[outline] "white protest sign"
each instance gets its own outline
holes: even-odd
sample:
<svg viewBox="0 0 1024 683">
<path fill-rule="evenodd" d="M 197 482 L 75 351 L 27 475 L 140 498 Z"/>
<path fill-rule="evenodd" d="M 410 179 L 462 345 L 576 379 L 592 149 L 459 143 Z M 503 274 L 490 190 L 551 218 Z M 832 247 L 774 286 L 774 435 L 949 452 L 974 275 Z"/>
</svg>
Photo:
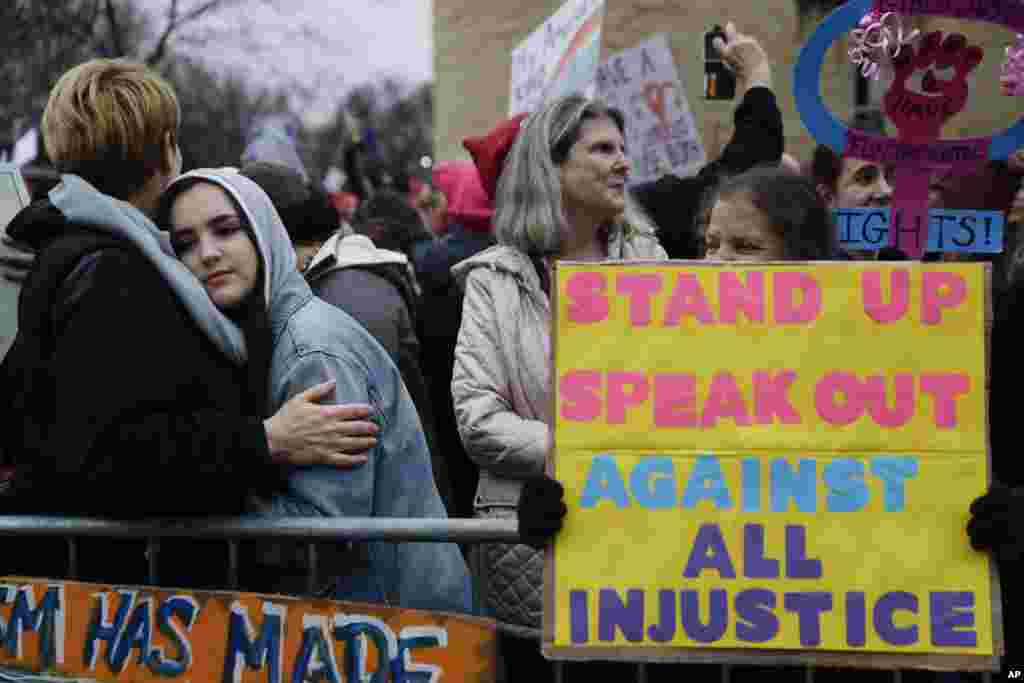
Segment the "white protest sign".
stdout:
<svg viewBox="0 0 1024 683">
<path fill-rule="evenodd" d="M 696 172 L 707 158 L 665 35 L 659 34 L 639 45 L 616 54 L 600 65 L 596 77 L 598 94 L 626 115 L 626 143 L 632 166 L 630 183 L 641 183 L 655 180 L 668 171 L 680 177 Z"/>
<path fill-rule="evenodd" d="M 22 166 L 32 161 L 37 158 L 39 151 L 39 134 L 37 129 L 33 127 L 26 132 L 14 145 L 12 160 L 15 165 Z"/>
<path fill-rule="evenodd" d="M 535 111 L 545 102 L 558 97 L 578 92 L 591 95 L 600 57 L 600 35 L 606 0 L 567 0 L 564 5 L 512 51 L 510 103 L 509 116 Z"/>
</svg>

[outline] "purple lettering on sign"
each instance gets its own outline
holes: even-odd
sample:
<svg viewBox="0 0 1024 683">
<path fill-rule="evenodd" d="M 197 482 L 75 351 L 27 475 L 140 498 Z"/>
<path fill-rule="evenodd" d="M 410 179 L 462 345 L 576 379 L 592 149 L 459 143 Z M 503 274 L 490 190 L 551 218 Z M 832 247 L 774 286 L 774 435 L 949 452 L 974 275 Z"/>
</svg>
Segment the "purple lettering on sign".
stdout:
<svg viewBox="0 0 1024 683">
<path fill-rule="evenodd" d="M 786 572 L 787 578 L 798 579 L 816 579 L 822 577 L 822 563 L 820 559 L 810 559 L 806 557 L 806 529 L 799 525 L 786 525 Z"/>
<path fill-rule="evenodd" d="M 973 592 L 931 592 L 930 597 L 930 605 L 932 646 L 977 647 L 977 633 L 973 630 L 975 622 L 973 609 L 975 605 L 975 596 Z M 972 630 L 958 630 L 962 627 Z"/>
<path fill-rule="evenodd" d="M 864 592 L 847 592 L 846 597 L 846 637 L 848 645 L 854 647 L 863 647 L 866 643 L 866 601 Z"/>
<path fill-rule="evenodd" d="M 744 529 L 744 554 L 743 558 L 744 576 L 748 578 L 779 578 L 779 560 L 765 557 L 764 526 L 759 524 L 745 524 Z"/>
<path fill-rule="evenodd" d="M 701 622 L 700 614 L 699 593 L 695 590 L 684 590 L 680 592 L 681 610 L 681 621 L 684 631 L 691 640 L 701 643 L 714 643 L 724 635 L 728 620 L 728 599 L 727 592 L 722 589 L 712 589 L 709 594 L 709 619 L 706 625 Z"/>
<path fill-rule="evenodd" d="M 912 645 L 918 641 L 918 629 L 916 625 L 897 627 L 894 622 L 893 613 L 897 610 L 904 610 L 916 615 L 918 611 L 918 597 L 910 593 L 899 591 L 882 594 L 876 603 L 873 612 L 875 629 L 881 639 L 889 644 L 899 646 Z"/>
<path fill-rule="evenodd" d="M 573 644 L 581 644 L 589 641 L 589 625 L 588 596 L 587 591 L 581 590 L 572 590 L 570 593 L 570 622 L 571 640 Z"/>
<path fill-rule="evenodd" d="M 779 621 L 773 610 L 776 606 L 776 596 L 774 592 L 766 589 L 753 588 L 739 592 L 735 597 L 734 605 L 737 617 L 736 626 L 736 635 L 738 639 L 745 642 L 758 643 L 768 642 L 778 634 L 779 628 Z"/>
<path fill-rule="evenodd" d="M 692 549 L 683 573 L 684 578 L 696 578 L 704 569 L 714 569 L 718 571 L 721 578 L 735 578 L 736 574 L 719 527 L 714 524 L 703 524 L 699 529 Z"/>
<path fill-rule="evenodd" d="M 642 589 L 627 589 L 626 594 L 627 598 L 625 605 L 615 589 L 606 588 L 599 590 L 598 639 L 605 642 L 613 642 L 615 638 L 615 629 L 619 628 L 622 632 L 625 639 L 630 642 L 642 642 L 644 637 L 644 595 Z"/>
<path fill-rule="evenodd" d="M 975 0 L 876 0 L 875 7 L 882 13 L 892 11 L 907 15 L 923 15 L 942 16 L 1001 24 L 1019 32 L 1024 32 L 1024 6 L 1017 0 L 986 0 L 982 2 Z"/>
<path fill-rule="evenodd" d="M 844 156 L 886 165 L 937 168 L 957 168 L 968 170 L 986 162 L 988 155 L 990 138 L 977 138 L 925 143 L 916 143 L 904 142 L 891 138 L 872 135 L 851 128 L 847 133 L 846 146 Z"/>
<path fill-rule="evenodd" d="M 801 645 L 807 647 L 821 645 L 821 639 L 820 616 L 822 612 L 831 611 L 833 606 L 833 597 L 831 593 L 821 592 L 795 592 L 784 594 L 784 609 L 799 614 L 799 629 Z"/>
<path fill-rule="evenodd" d="M 659 611 L 659 623 L 650 625 L 647 632 L 651 640 L 659 643 L 670 642 L 676 633 L 676 593 L 672 590 L 664 589 L 658 591 Z"/>
</svg>

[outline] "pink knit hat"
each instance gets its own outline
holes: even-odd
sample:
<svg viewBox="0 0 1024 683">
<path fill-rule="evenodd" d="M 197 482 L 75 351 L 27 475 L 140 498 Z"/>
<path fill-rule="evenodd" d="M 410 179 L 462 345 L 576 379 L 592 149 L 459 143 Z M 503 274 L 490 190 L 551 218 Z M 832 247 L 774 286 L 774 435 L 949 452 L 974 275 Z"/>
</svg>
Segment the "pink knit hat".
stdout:
<svg viewBox="0 0 1024 683">
<path fill-rule="evenodd" d="M 493 215 L 492 204 L 483 187 L 476 167 L 472 161 L 441 161 L 434 166 L 432 179 L 434 186 L 444 194 L 447 201 L 448 221 L 457 222 L 475 232 L 490 232 L 490 222 Z"/>
</svg>

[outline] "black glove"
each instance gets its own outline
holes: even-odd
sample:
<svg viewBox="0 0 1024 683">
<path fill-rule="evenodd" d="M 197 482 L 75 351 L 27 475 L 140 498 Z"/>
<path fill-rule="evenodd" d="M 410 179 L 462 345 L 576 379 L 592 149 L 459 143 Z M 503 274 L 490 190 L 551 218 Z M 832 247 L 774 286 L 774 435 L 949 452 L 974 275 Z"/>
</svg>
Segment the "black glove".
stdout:
<svg viewBox="0 0 1024 683">
<path fill-rule="evenodd" d="M 32 267 L 36 257 L 29 247 L 16 242 L 4 232 L 0 236 L 0 270 L 4 279 L 11 282 L 20 283 L 24 281 Z"/>
<path fill-rule="evenodd" d="M 561 483 L 545 475 L 539 478 L 527 480 L 524 484 L 517 508 L 519 531 L 522 542 L 538 549 L 543 548 L 560 529 L 567 510 L 564 500 L 564 489 Z"/>
<path fill-rule="evenodd" d="M 1024 491 L 995 482 L 987 493 L 975 500 L 970 507 L 971 518 L 967 525 L 967 531 L 972 547 L 976 550 L 986 550 L 992 552 L 999 561 L 1010 562 L 1019 560 L 1024 554 Z"/>
</svg>

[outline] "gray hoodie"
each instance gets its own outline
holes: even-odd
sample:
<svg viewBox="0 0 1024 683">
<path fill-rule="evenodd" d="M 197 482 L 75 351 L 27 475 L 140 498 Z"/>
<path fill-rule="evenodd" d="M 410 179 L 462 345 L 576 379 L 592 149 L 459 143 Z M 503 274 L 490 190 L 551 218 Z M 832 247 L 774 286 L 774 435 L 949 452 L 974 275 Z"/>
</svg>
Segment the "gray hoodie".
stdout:
<svg viewBox="0 0 1024 683">
<path fill-rule="evenodd" d="M 348 314 L 315 296 L 296 266 L 295 250 L 270 199 L 256 183 L 240 174 L 211 170 L 190 171 L 178 179 L 201 178 L 221 187 L 240 207 L 252 228 L 264 269 L 267 301 L 273 344 L 269 382 L 269 411 L 273 412 L 294 395 L 331 378 L 337 382 L 333 402 L 370 404 L 381 430 L 367 464 L 346 470 L 325 466 L 295 467 L 288 474 L 288 491 L 270 500 L 258 501 L 252 511 L 268 516 L 445 518 L 446 513 L 434 480 L 429 452 L 417 411 L 392 359 L 374 338 Z M 455 543 L 369 543 L 369 563 L 364 567 L 335 567 L 333 598 L 395 604 L 405 607 L 472 613 L 472 600 L 468 569 Z"/>
</svg>

